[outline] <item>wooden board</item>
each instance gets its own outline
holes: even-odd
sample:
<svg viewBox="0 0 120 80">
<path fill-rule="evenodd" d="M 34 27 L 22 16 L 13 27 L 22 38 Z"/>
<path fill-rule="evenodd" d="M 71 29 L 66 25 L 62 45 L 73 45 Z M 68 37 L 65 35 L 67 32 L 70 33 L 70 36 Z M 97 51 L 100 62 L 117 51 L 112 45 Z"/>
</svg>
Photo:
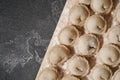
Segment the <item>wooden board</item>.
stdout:
<svg viewBox="0 0 120 80">
<path fill-rule="evenodd" d="M 73 5 L 80 3 L 79 2 L 79 0 L 67 0 L 67 1 L 64 8 L 59 20 L 53 35 L 47 50 L 44 58 L 40 68 L 37 75 L 35 80 L 38 80 L 38 77 L 41 71 L 47 67 L 49 67 L 50 66 L 48 62 L 47 61 L 47 56 L 48 58 L 49 53 L 48 53 L 51 47 L 52 48 L 54 45 L 59 44 L 60 44 L 58 40 L 58 35 L 61 30 L 67 25 L 71 23 L 68 22 L 69 11 Z M 114 9 L 115 11 L 114 7 L 112 13 L 111 11 L 111 16 L 106 16 L 104 16 L 108 23 L 111 23 L 111 21 L 112 20 L 112 22 L 112 24 L 108 24 L 108 28 L 112 26 L 118 25 L 120 23 L 116 21 L 116 18 L 115 20 L 113 14 L 114 16 L 115 12 Z M 116 1 L 113 2 L 116 3 L 116 7 L 118 5 L 120 8 L 120 0 Z M 110 41 L 106 41 L 105 35 L 103 35 L 104 37 L 104 44 L 110 43 L 108 42 Z M 111 17 L 113 18 L 113 21 L 111 18 Z M 115 7 L 115 4 L 114 5 Z"/>
</svg>

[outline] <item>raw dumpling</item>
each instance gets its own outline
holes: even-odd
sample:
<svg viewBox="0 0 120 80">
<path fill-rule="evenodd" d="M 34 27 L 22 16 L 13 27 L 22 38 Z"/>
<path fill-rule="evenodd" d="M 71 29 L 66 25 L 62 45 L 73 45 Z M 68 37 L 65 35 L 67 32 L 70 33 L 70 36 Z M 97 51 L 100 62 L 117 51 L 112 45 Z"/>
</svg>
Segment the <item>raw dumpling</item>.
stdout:
<svg viewBox="0 0 120 80">
<path fill-rule="evenodd" d="M 69 26 L 68 26 L 61 30 L 61 31 L 58 36 L 58 38 L 61 44 L 69 45 L 73 45 L 75 42 L 79 37 L 79 31 L 74 27 L 76 26 L 71 26 L 73 25 Z"/>
<path fill-rule="evenodd" d="M 88 9 L 85 5 L 79 4 L 78 5 L 74 5 L 70 10 L 69 16 L 69 20 L 72 24 L 80 26 L 84 24 L 85 21 L 90 14 Z"/>
<path fill-rule="evenodd" d="M 102 61 L 102 63 L 115 67 L 116 66 L 120 63 L 120 49 L 116 46 L 112 44 L 108 44 L 103 46 L 98 54 L 98 58 Z"/>
<path fill-rule="evenodd" d="M 120 45 L 120 25 L 119 25 L 112 27 L 108 32 L 107 37 L 109 42 L 110 41 L 112 43 L 114 43 Z"/>
<path fill-rule="evenodd" d="M 64 80 L 81 80 L 79 78 L 72 76 L 65 76 L 61 79 Z"/>
<path fill-rule="evenodd" d="M 118 69 L 114 74 L 112 78 L 112 80 L 120 80 L 120 69 Z"/>
<path fill-rule="evenodd" d="M 107 27 L 107 24 L 105 19 L 100 15 L 93 15 L 91 16 L 87 19 L 85 23 L 85 27 L 90 33 L 101 34 L 105 32 Z"/>
<path fill-rule="evenodd" d="M 108 69 L 110 68 L 104 65 L 97 65 L 95 66 L 94 66 L 90 73 L 89 80 L 110 80 L 111 79 L 112 73 L 110 69 Z"/>
<path fill-rule="evenodd" d="M 88 5 L 90 4 L 91 0 L 79 0 L 79 4 L 80 3 Z"/>
<path fill-rule="evenodd" d="M 120 23 L 120 7 L 117 11 L 116 17 L 118 22 L 119 21 Z"/>
<path fill-rule="evenodd" d="M 59 76 L 58 75 L 58 71 L 55 69 L 51 68 L 47 68 L 42 71 L 41 72 L 38 78 L 38 80 L 58 80 Z"/>
<path fill-rule="evenodd" d="M 71 54 L 70 55 L 70 51 L 66 46 L 62 45 L 57 45 L 53 47 L 52 48 L 49 53 L 50 53 L 49 58 L 48 59 L 51 64 L 55 65 L 59 65 L 63 64 L 67 59 L 68 61 L 68 57 L 69 58 Z"/>
<path fill-rule="evenodd" d="M 113 4 L 112 0 L 91 0 L 91 7 L 94 12 L 107 14 L 108 13 L 111 11 Z"/>
<path fill-rule="evenodd" d="M 98 51 L 100 45 L 98 40 L 96 36 L 91 34 L 84 34 L 86 35 L 82 35 L 78 40 L 75 46 L 75 48 L 76 54 L 89 56 L 96 52 L 97 51 Z"/>
<path fill-rule="evenodd" d="M 70 74 L 78 76 L 86 76 L 88 74 L 89 70 L 89 65 L 88 61 L 84 58 L 79 56 L 76 56 L 72 58 L 67 62 L 67 69 L 69 73 L 70 71 Z"/>
</svg>

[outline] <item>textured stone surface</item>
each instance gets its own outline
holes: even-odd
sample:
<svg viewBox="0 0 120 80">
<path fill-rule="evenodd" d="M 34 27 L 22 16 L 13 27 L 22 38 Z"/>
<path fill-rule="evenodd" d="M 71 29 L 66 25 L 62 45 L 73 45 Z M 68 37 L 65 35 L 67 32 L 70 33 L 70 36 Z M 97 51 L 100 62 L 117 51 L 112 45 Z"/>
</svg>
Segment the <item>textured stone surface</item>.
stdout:
<svg viewBox="0 0 120 80">
<path fill-rule="evenodd" d="M 38 71 L 45 52 L 50 40 L 55 28 L 60 15 L 66 0 L 0 0 L 0 80 L 34 80 Z"/>
</svg>

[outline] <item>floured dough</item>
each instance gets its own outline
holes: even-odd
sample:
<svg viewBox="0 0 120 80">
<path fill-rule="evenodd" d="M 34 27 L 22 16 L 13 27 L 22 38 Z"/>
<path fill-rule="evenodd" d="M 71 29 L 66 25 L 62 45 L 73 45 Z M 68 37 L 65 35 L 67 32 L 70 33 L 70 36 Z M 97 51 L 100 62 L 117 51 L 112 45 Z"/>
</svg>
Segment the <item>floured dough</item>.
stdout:
<svg viewBox="0 0 120 80">
<path fill-rule="evenodd" d="M 113 4 L 112 0 L 91 0 L 91 7 L 94 12 L 107 14 L 108 13 L 111 11 Z"/>
<path fill-rule="evenodd" d="M 112 78 L 112 80 L 120 80 L 120 69 L 118 69 L 114 74 Z"/>
<path fill-rule="evenodd" d="M 99 57 L 101 61 L 106 64 L 114 67 L 118 65 L 120 62 L 120 49 L 116 46 L 112 44 L 108 44 L 103 46 L 98 54 L 98 59 Z"/>
<path fill-rule="evenodd" d="M 43 70 L 40 74 L 38 78 L 38 80 L 59 80 L 58 77 L 59 79 L 58 74 L 58 73 L 56 69 L 51 68 L 47 68 Z"/>
<path fill-rule="evenodd" d="M 107 24 L 105 19 L 100 15 L 93 15 L 91 16 L 87 19 L 85 23 L 85 27 L 90 33 L 101 34 L 105 32 L 107 28 Z"/>
<path fill-rule="evenodd" d="M 96 52 L 99 48 L 100 44 L 99 46 L 99 42 L 96 36 L 91 34 L 84 34 L 86 35 L 82 35 L 79 39 L 75 46 L 76 54 L 89 56 Z"/>
<path fill-rule="evenodd" d="M 114 43 L 120 45 L 120 25 L 119 25 L 112 27 L 108 32 L 107 37 L 109 42 Z"/>
<path fill-rule="evenodd" d="M 88 5 L 90 4 L 91 0 L 79 0 L 79 4 L 80 3 Z"/>
<path fill-rule="evenodd" d="M 70 51 L 66 46 L 62 45 L 57 45 L 53 47 L 52 48 L 49 53 L 50 53 L 49 58 L 48 59 L 51 64 L 55 65 L 59 65 L 63 64 L 67 59 L 68 61 L 68 57 L 69 58 L 71 54 L 70 55 Z"/>
<path fill-rule="evenodd" d="M 81 80 L 79 78 L 72 76 L 65 76 L 61 79 L 64 80 Z"/>
<path fill-rule="evenodd" d="M 97 66 L 93 66 L 95 67 L 91 70 L 89 80 L 110 80 L 112 76 L 112 73 L 110 69 L 108 69 L 110 68 L 104 65 L 95 65 Z"/>
<path fill-rule="evenodd" d="M 79 56 L 76 56 L 72 58 L 68 61 L 67 65 L 67 69 L 71 74 L 79 76 L 84 76 L 88 74 L 89 70 L 89 65 L 88 61 L 84 58 Z"/>
<path fill-rule="evenodd" d="M 76 5 L 75 5 L 70 9 L 69 16 L 69 20 L 72 24 L 81 26 L 81 24 L 82 26 L 88 16 L 90 15 L 88 8 L 84 5 L 80 4 Z"/>
<path fill-rule="evenodd" d="M 69 26 L 68 26 L 61 30 L 61 31 L 58 36 L 58 38 L 61 44 L 69 45 L 73 45 L 75 42 L 79 37 L 79 31 L 74 27 L 76 26 L 71 26 L 73 25 Z"/>
</svg>

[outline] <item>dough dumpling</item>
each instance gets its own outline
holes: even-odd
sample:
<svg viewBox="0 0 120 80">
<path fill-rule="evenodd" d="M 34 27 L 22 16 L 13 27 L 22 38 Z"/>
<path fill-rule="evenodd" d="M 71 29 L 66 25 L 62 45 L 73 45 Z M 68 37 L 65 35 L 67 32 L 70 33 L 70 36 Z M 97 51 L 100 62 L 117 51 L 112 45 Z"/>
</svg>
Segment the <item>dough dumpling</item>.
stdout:
<svg viewBox="0 0 120 80">
<path fill-rule="evenodd" d="M 65 76 L 61 79 L 64 80 L 81 80 L 79 78 L 72 76 Z"/>
<path fill-rule="evenodd" d="M 87 19 L 85 23 L 85 27 L 90 33 L 101 34 L 105 32 L 107 28 L 107 24 L 105 19 L 100 15 L 93 15 L 91 16 Z"/>
<path fill-rule="evenodd" d="M 118 25 L 113 27 L 109 30 L 109 31 L 107 35 L 108 39 L 108 41 L 111 41 L 109 42 L 114 43 L 120 45 L 120 25 Z"/>
<path fill-rule="evenodd" d="M 73 45 L 75 42 L 79 37 L 79 31 L 74 27 L 76 26 L 71 26 L 73 25 L 69 26 L 68 26 L 61 30 L 61 31 L 58 36 L 58 38 L 61 44 L 69 45 Z"/>
<path fill-rule="evenodd" d="M 112 75 L 112 73 L 109 67 L 108 67 L 104 65 L 97 65 L 95 66 L 94 66 L 90 73 L 90 75 L 89 80 L 110 80 Z"/>
<path fill-rule="evenodd" d="M 117 11 L 116 17 L 120 24 L 120 7 Z"/>
<path fill-rule="evenodd" d="M 79 3 L 86 4 L 84 5 L 89 5 L 91 1 L 92 0 L 79 0 Z"/>
<path fill-rule="evenodd" d="M 56 65 L 60 65 L 64 63 L 66 61 L 67 61 L 71 54 L 70 55 L 70 51 L 66 46 L 62 45 L 56 45 L 53 47 L 52 48 L 49 53 L 50 54 L 48 59 L 51 64 Z"/>
<path fill-rule="evenodd" d="M 113 4 L 112 0 L 91 0 L 91 7 L 94 12 L 107 14 L 108 13 L 111 11 Z"/>
<path fill-rule="evenodd" d="M 38 78 L 38 80 L 59 80 L 58 77 L 59 77 L 58 74 L 57 70 L 52 68 L 47 68 L 42 71 L 41 72 Z"/>
<path fill-rule="evenodd" d="M 88 61 L 84 58 L 79 56 L 76 56 L 72 58 L 67 62 L 67 69 L 69 73 L 70 71 L 70 74 L 78 76 L 86 76 L 88 74 L 89 70 L 89 65 Z"/>
<path fill-rule="evenodd" d="M 118 69 L 114 74 L 112 78 L 112 80 L 120 80 L 120 69 Z"/>
<path fill-rule="evenodd" d="M 120 62 L 120 49 L 116 46 L 112 44 L 108 44 L 103 46 L 98 54 L 98 58 L 100 58 L 100 59 L 103 63 L 114 67 L 118 65 Z"/>
<path fill-rule="evenodd" d="M 79 4 L 78 5 L 74 5 L 70 10 L 69 16 L 69 20 L 72 24 L 80 26 L 84 24 L 85 21 L 90 14 L 88 9 L 85 5 Z"/>
<path fill-rule="evenodd" d="M 99 46 L 99 42 L 96 36 L 91 34 L 84 34 L 86 35 L 82 35 L 78 40 L 75 46 L 76 54 L 88 56 L 92 55 L 97 51 L 98 51 L 100 44 Z"/>
</svg>

